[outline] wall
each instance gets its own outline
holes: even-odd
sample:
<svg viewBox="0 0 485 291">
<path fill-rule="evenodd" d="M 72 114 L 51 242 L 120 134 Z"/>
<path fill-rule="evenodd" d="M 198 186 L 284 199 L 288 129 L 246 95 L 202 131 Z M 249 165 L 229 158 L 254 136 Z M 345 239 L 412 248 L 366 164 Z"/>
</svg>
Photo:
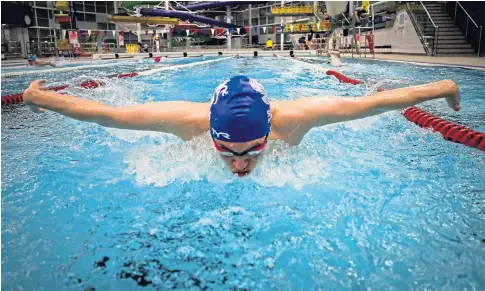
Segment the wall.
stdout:
<svg viewBox="0 0 485 291">
<path fill-rule="evenodd" d="M 392 53 L 415 54 L 420 54 L 425 55 L 426 53 L 422 44 L 408 14 L 407 14 L 406 10 L 399 10 L 396 14 L 396 20 L 392 28 L 386 28 L 375 30 L 375 46 L 391 45 L 392 49 Z M 346 39 L 348 40 L 343 39 L 344 43 L 351 43 L 351 35 Z M 336 28 L 337 36 L 343 31 Z M 363 42 L 365 38 L 361 37 L 361 42 Z"/>
<path fill-rule="evenodd" d="M 392 53 L 422 54 L 426 54 L 423 46 L 417 34 L 409 16 L 405 10 L 399 10 L 396 14 L 396 20 L 393 27 L 391 28 L 380 29 L 375 31 L 375 46 L 388 45 L 392 45 Z"/>
</svg>

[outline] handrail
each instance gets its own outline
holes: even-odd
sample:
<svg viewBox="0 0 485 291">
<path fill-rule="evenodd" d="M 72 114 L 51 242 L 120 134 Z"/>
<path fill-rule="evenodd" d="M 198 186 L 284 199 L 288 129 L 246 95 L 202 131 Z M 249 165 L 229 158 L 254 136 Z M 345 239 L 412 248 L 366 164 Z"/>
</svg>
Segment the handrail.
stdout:
<svg viewBox="0 0 485 291">
<path fill-rule="evenodd" d="M 477 28 L 479 27 L 476 23 L 464 8 L 459 2 L 460 1 L 456 1 L 456 2 L 462 9 L 468 17 L 473 23 L 476 27 Z"/>
<path fill-rule="evenodd" d="M 428 46 L 424 39 L 424 36 L 422 32 L 421 32 L 417 23 L 417 20 L 415 19 L 413 14 L 409 5 L 409 3 L 406 3 L 406 10 L 408 13 L 410 17 L 412 23 L 422 43 L 427 55 L 429 56 L 431 54 Z"/>
<path fill-rule="evenodd" d="M 419 1 L 421 5 L 424 9 L 428 16 L 428 17 L 435 28 L 437 28 L 437 27 L 431 17 L 427 9 L 422 2 L 423 1 Z"/>
</svg>

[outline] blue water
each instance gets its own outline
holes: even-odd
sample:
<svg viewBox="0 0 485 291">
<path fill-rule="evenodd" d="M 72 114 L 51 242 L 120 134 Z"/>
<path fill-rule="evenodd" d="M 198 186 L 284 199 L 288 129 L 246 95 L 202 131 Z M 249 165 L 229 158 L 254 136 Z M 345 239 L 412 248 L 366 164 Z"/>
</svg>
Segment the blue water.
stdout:
<svg viewBox="0 0 485 291">
<path fill-rule="evenodd" d="M 479 150 L 446 141 L 441 136 L 410 123 L 397 111 L 370 118 L 313 129 L 298 147 L 289 148 L 280 142 L 271 142 L 266 155 L 254 173 L 242 179 L 230 176 L 205 136 L 186 143 L 168 134 L 111 129 L 72 120 L 51 112 L 35 115 L 22 105 L 2 108 L 2 290 L 152 290 L 178 289 L 316 290 L 485 290 L 485 155 Z M 448 78 L 455 78 L 462 92 L 462 111 L 453 113 L 441 99 L 429 102 L 420 107 L 485 132 L 484 72 L 383 62 L 349 61 L 337 69 L 350 77 L 365 80 L 371 87 L 343 84 L 304 63 L 272 58 L 242 58 L 158 73 L 150 76 L 107 81 L 107 86 L 89 90 L 71 86 L 65 92 L 116 106 L 150 101 L 179 100 L 207 102 L 217 84 L 236 74 L 245 74 L 260 80 L 273 100 L 284 100 L 307 96 L 362 96 L 377 87 L 394 88 Z M 48 74 L 49 84 L 79 84 L 80 80 L 147 68 L 153 65 L 148 63 Z M 2 95 L 23 90 L 38 75 L 2 78 Z M 314 66 L 327 68 L 323 60 L 303 59 Z"/>
</svg>

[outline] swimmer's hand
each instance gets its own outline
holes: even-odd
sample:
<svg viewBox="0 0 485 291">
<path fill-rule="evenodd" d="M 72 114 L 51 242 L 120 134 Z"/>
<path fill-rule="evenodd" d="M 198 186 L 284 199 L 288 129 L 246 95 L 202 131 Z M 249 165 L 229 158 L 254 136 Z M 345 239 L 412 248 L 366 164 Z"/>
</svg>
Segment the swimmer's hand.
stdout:
<svg viewBox="0 0 485 291">
<path fill-rule="evenodd" d="M 35 101 L 36 97 L 40 92 L 45 91 L 48 89 L 46 87 L 42 85 L 47 81 L 45 80 L 36 80 L 31 83 L 31 84 L 28 89 L 24 91 L 23 96 L 23 102 L 27 105 L 28 105 L 31 110 L 36 113 L 41 113 L 45 111 L 45 109 L 35 106 Z"/>
<path fill-rule="evenodd" d="M 458 111 L 461 109 L 460 100 L 461 102 L 461 96 L 460 91 L 458 87 L 454 81 L 450 80 L 445 80 L 440 82 L 445 90 L 444 96 L 442 97 L 445 97 L 448 104 L 453 110 Z"/>
</svg>

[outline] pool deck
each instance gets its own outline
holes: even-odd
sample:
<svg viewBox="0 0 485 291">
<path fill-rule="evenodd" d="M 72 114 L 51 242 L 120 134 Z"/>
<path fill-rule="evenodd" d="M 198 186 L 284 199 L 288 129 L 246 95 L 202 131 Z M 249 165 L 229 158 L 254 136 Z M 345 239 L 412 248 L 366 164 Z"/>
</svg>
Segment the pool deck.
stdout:
<svg viewBox="0 0 485 291">
<path fill-rule="evenodd" d="M 393 54 L 376 54 L 374 58 L 370 55 L 368 53 L 366 58 L 362 53 L 362 57 L 357 56 L 359 55 L 354 54 L 354 58 L 370 59 L 370 60 L 402 62 L 413 63 L 417 63 L 423 65 L 441 66 L 458 67 L 480 70 L 485 70 L 485 57 L 435 57 L 415 55 Z M 353 56 L 350 54 L 342 54 L 343 57 L 347 58 L 351 58 Z"/>
</svg>

